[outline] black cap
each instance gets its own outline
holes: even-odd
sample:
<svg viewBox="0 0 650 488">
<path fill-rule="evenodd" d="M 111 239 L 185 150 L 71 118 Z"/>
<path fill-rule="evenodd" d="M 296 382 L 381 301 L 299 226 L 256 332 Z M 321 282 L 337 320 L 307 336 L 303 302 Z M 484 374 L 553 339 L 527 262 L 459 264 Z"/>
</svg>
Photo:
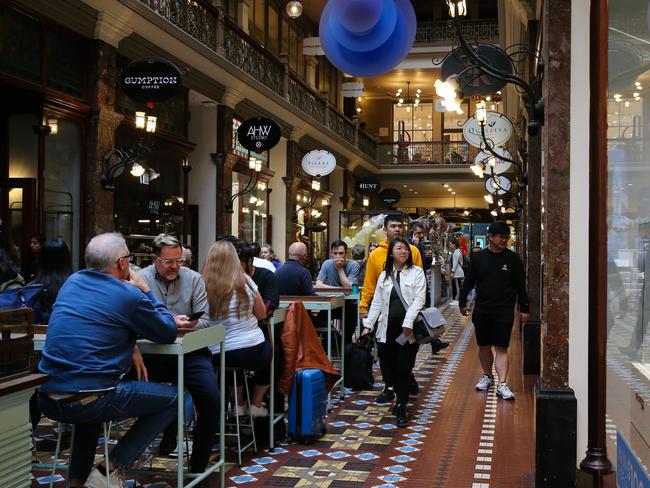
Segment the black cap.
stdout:
<svg viewBox="0 0 650 488">
<path fill-rule="evenodd" d="M 506 235 L 506 236 L 510 235 L 510 226 L 504 222 L 497 221 L 491 224 L 488 229 L 488 234 L 493 235 Z"/>
</svg>

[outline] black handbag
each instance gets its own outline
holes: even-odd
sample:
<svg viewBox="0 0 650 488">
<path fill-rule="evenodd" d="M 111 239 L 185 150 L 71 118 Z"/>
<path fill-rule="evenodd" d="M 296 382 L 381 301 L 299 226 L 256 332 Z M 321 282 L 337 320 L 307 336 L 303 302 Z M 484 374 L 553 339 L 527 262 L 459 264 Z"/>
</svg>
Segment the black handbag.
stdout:
<svg viewBox="0 0 650 488">
<path fill-rule="evenodd" d="M 356 343 L 348 344 L 345 348 L 345 365 L 344 378 L 345 382 L 344 386 L 357 390 L 372 390 L 374 382 L 372 349 L 374 345 L 374 340 L 370 335 L 366 335 L 359 338 Z"/>
<path fill-rule="evenodd" d="M 445 332 L 445 327 L 446 322 L 439 310 L 433 306 L 428 308 L 423 308 L 418 314 L 413 324 L 413 334 L 415 341 L 419 344 L 425 344 L 433 340 Z M 391 273 L 391 279 L 396 292 L 406 311 L 409 307 L 402 294 L 400 286 Z"/>
</svg>

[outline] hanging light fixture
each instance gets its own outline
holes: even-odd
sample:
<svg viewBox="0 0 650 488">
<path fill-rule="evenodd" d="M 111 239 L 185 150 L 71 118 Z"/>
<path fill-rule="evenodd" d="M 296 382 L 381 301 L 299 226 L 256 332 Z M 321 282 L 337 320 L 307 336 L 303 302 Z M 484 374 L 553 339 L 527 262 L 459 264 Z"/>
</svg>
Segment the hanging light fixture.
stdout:
<svg viewBox="0 0 650 488">
<path fill-rule="evenodd" d="M 249 164 L 248 166 L 250 170 L 255 170 L 256 166 L 256 159 L 252 157 L 250 158 L 249 159 Z"/>
<path fill-rule="evenodd" d="M 318 179 L 314 179 L 313 181 L 312 179 L 312 185 L 311 183 L 312 190 L 319 191 L 320 191 L 320 182 Z"/>
<path fill-rule="evenodd" d="M 286 6 L 286 12 L 289 17 L 293 19 L 300 17 L 302 13 L 303 9 L 302 2 L 295 0 L 293 1 L 289 1 Z"/>
<path fill-rule="evenodd" d="M 254 170 L 259 173 L 261 171 L 262 165 L 262 161 L 260 160 L 256 160 Z"/>
<path fill-rule="evenodd" d="M 449 13 L 450 17 L 454 18 L 458 16 L 459 17 L 463 17 L 467 15 L 467 9 L 466 0 L 445 0 L 449 8 Z"/>
<path fill-rule="evenodd" d="M 487 194 L 483 196 L 485 197 L 484 198 L 487 203 L 492 204 L 494 203 L 494 199 L 492 195 L 491 194 Z"/>
<path fill-rule="evenodd" d="M 464 112 L 461 107 L 462 101 L 460 94 L 460 84 L 457 76 L 453 75 L 446 79 L 444 82 L 439 79 L 436 80 L 434 84 L 436 95 L 442 98 L 441 105 L 449 112 L 455 111 L 458 114 L 463 114 Z"/>
<path fill-rule="evenodd" d="M 50 135 L 54 135 L 58 134 L 58 120 L 55 118 L 49 118 L 47 124 L 50 128 Z"/>
<path fill-rule="evenodd" d="M 363 207 L 368 207 L 369 205 L 369 198 L 367 197 L 363 197 L 362 203 Z"/>
<path fill-rule="evenodd" d="M 400 107 L 403 105 L 406 105 L 406 110 L 409 114 L 413 108 L 418 106 L 421 102 L 420 97 L 422 92 L 421 88 L 416 90 L 415 97 L 411 100 L 410 93 L 410 81 L 407 81 L 407 93 L 405 98 L 404 96 L 402 88 L 399 88 L 396 93 L 397 101 L 397 106 Z"/>
<path fill-rule="evenodd" d="M 157 118 L 158 117 L 149 115 L 148 117 L 147 115 L 146 126 L 145 128 L 147 133 L 155 133 L 156 129 L 157 122 Z"/>
<path fill-rule="evenodd" d="M 131 168 L 130 173 L 135 177 L 139 177 L 143 175 L 145 171 L 144 167 L 138 163 L 134 163 Z"/>
<path fill-rule="evenodd" d="M 476 115 L 475 115 L 477 123 L 481 126 L 484 126 L 486 122 L 487 118 L 487 108 L 485 102 L 482 100 L 476 104 Z"/>
</svg>

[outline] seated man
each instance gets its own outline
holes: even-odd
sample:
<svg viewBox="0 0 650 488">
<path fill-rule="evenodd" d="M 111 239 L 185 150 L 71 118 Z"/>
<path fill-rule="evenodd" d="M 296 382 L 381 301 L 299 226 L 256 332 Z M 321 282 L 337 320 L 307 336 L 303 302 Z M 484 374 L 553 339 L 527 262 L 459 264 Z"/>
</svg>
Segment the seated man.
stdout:
<svg viewBox="0 0 650 488">
<path fill-rule="evenodd" d="M 355 261 L 346 259 L 346 255 L 348 247 L 344 241 L 340 240 L 334 240 L 330 247 L 330 254 L 331 258 L 323 262 L 317 278 L 316 285 L 318 287 L 333 288 L 338 287 L 351 288 L 353 284 L 358 284 L 359 264 Z"/>
<path fill-rule="evenodd" d="M 177 391 L 174 386 L 148 382 L 141 358 L 134 348 L 138 336 L 160 343 L 172 343 L 177 337 L 177 328 L 174 319 L 164 306 L 157 300 L 143 280 L 130 272 L 129 263 L 131 256 L 122 235 L 109 233 L 95 236 L 86 247 L 85 260 L 89 268 L 78 272 L 69 277 L 61 289 L 53 308 L 39 371 L 51 376 L 40 389 L 39 406 L 48 418 L 76 425 L 69 469 L 70 487 L 106 487 L 106 472 L 110 471 L 111 486 L 124 486 L 123 476 L 115 468 L 129 468 L 163 428 L 169 424 L 176 414 Z M 110 466 L 100 464 L 91 471 L 102 421 L 137 418 L 129 432 L 120 439 L 110 455 Z M 140 381 L 119 381 L 134 364 Z"/>
<path fill-rule="evenodd" d="M 161 234 L 153 240 L 152 264 L 143 269 L 139 275 L 148 285 L 157 299 L 166 306 L 168 310 L 174 317 L 178 328 L 208 327 L 208 302 L 204 281 L 200 274 L 183 265 L 185 259 L 180 241 L 172 236 Z M 212 353 L 206 347 L 187 354 L 184 359 L 184 385 L 191 394 L 197 411 L 197 418 L 193 436 L 193 447 L 190 462 L 190 471 L 194 473 L 202 473 L 208 465 L 213 438 L 218 428 L 219 393 L 217 380 L 212 363 Z M 169 355 L 145 355 L 144 360 L 151 380 L 165 382 L 177 382 L 177 357 Z M 160 446 L 160 454 L 165 455 L 171 453 L 176 447 L 177 422 L 171 422 L 165 431 Z M 197 320 L 189 320 L 191 314 L 202 314 Z"/>
<path fill-rule="evenodd" d="M 315 296 L 316 294 L 313 288 L 312 281 L 312 277 L 309 271 L 304 265 L 307 261 L 307 248 L 305 244 L 301 242 L 294 242 L 289 247 L 287 260 L 276 272 L 276 277 L 278 284 L 280 295 L 305 296 Z"/>
</svg>

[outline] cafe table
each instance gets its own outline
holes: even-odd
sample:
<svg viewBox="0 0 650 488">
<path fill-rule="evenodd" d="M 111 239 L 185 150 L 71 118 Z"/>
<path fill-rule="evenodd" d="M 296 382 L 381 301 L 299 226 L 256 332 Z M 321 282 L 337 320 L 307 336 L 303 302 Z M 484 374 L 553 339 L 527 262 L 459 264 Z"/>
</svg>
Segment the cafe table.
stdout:
<svg viewBox="0 0 650 488">
<path fill-rule="evenodd" d="M 284 420 L 284 413 L 279 413 L 276 415 L 274 410 L 275 404 L 275 364 L 276 350 L 274 342 L 274 332 L 275 326 L 283 323 L 286 317 L 287 308 L 277 308 L 269 319 L 271 343 L 273 347 L 273 351 L 270 369 L 270 381 L 269 404 L 269 453 L 273 454 L 275 449 L 274 432 L 274 426 L 279 422 Z"/>
<path fill-rule="evenodd" d="M 359 311 L 361 292 L 361 287 L 357 287 L 356 292 L 353 288 L 337 287 L 318 287 L 314 286 L 314 289 L 318 295 L 325 295 L 333 293 L 344 293 L 346 301 L 354 302 L 356 309 L 356 326 L 355 330 L 358 338 L 360 331 L 360 315 Z"/>
<path fill-rule="evenodd" d="M 339 362 L 340 362 L 340 378 L 335 384 L 333 388 L 339 385 L 340 393 L 340 399 L 343 400 L 345 395 L 344 380 L 344 362 L 345 340 L 345 315 L 344 311 L 345 303 L 345 295 L 342 293 L 325 293 L 314 296 L 298 296 L 280 295 L 280 308 L 287 308 L 294 302 L 302 302 L 306 310 L 311 311 L 327 311 L 327 356 L 332 362 L 332 312 L 337 309 L 342 309 L 341 332 L 341 346 Z M 328 395 L 328 411 L 331 411 L 331 392 Z"/>
<path fill-rule="evenodd" d="M 190 488 L 198 484 L 216 470 L 220 470 L 220 487 L 225 488 L 225 395 L 220 394 L 220 410 L 219 415 L 220 421 L 219 444 L 220 460 L 210 466 L 202 473 L 190 473 L 184 471 L 184 427 L 184 356 L 189 353 L 213 344 L 223 345 L 225 338 L 225 328 L 221 325 L 195 330 L 180 330 L 177 338 L 172 344 L 160 344 L 144 339 L 137 340 L 137 345 L 142 354 L 152 354 L 173 355 L 177 356 L 177 377 L 178 394 L 177 437 L 178 441 L 177 448 L 178 458 L 177 473 L 177 488 Z M 47 330 L 47 326 L 35 326 L 34 343 L 35 350 L 40 350 L 44 347 Z M 225 385 L 225 354 L 221 354 L 220 359 L 220 385 Z M 148 474 L 166 476 L 170 473 L 150 470 L 142 470 Z M 188 484 L 184 484 L 184 477 L 193 478 Z"/>
</svg>

